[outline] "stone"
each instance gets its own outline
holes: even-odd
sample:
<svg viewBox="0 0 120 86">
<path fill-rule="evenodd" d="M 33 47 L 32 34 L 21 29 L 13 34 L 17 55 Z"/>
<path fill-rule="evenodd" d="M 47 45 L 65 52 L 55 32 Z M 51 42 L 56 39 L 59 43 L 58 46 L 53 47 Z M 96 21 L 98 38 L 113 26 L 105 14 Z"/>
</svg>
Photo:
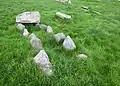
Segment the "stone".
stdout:
<svg viewBox="0 0 120 86">
<path fill-rule="evenodd" d="M 47 29 L 47 33 L 53 33 L 53 30 L 51 26 L 48 26 Z"/>
<path fill-rule="evenodd" d="M 75 44 L 71 38 L 70 36 L 67 36 L 64 41 L 63 43 L 63 47 L 67 50 L 72 50 L 76 49 L 76 45 Z"/>
<path fill-rule="evenodd" d="M 22 24 L 21 23 L 17 24 L 17 29 L 21 32 L 23 32 L 25 28 L 26 27 Z"/>
<path fill-rule="evenodd" d="M 52 65 L 49 60 L 49 58 L 46 52 L 44 51 L 46 50 L 41 50 L 34 58 L 35 63 L 39 66 L 39 68 L 49 76 L 53 75 L 52 66 Z"/>
<path fill-rule="evenodd" d="M 30 41 L 30 43 L 33 49 L 37 52 L 39 52 L 42 48 L 42 43 L 40 39 L 36 37 L 36 35 L 32 33 L 29 37 Z"/>
<path fill-rule="evenodd" d="M 42 29 L 46 30 L 48 26 L 44 24 L 39 24 L 39 27 Z"/>
<path fill-rule="evenodd" d="M 29 33 L 27 29 L 24 29 L 23 36 L 28 37 L 29 35 Z"/>
<path fill-rule="evenodd" d="M 71 19 L 71 16 L 60 12 L 57 12 L 56 15 L 57 16 L 63 19 Z"/>
<path fill-rule="evenodd" d="M 84 54 L 78 54 L 77 57 L 78 58 L 85 60 L 89 57 L 88 56 Z"/>
<path fill-rule="evenodd" d="M 83 11 L 85 12 L 89 12 L 89 7 L 85 6 L 82 6 Z"/>
<path fill-rule="evenodd" d="M 58 2 L 66 3 L 70 3 L 71 5 L 71 0 L 55 0 Z"/>
<path fill-rule="evenodd" d="M 58 33 L 54 35 L 55 38 L 57 42 L 60 42 L 64 40 L 65 38 L 65 37 L 64 33 Z"/>
<path fill-rule="evenodd" d="M 37 11 L 32 11 L 30 12 L 25 12 L 20 14 L 16 16 L 16 22 L 19 23 L 31 23 L 29 24 L 34 23 L 39 23 L 40 21 L 40 13 Z"/>
</svg>

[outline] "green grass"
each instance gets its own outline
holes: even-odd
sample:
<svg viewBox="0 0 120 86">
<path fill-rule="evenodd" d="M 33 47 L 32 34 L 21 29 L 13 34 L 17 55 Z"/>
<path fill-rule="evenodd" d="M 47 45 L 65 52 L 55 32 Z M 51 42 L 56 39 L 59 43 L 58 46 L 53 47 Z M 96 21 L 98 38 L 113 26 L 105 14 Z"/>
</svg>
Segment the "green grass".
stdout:
<svg viewBox="0 0 120 86">
<path fill-rule="evenodd" d="M 81 0 L 73 0 L 72 5 L 66 4 L 58 3 L 54 0 L 0 0 L 0 86 L 120 86 L 120 29 L 120 2 L 110 2 L 90 0 L 91 1 Z M 16 15 L 26 11 L 39 11 L 41 14 L 41 23 L 43 23 L 52 26 L 55 33 L 62 32 L 66 34 L 71 36 L 75 43 L 77 47 L 76 51 L 70 52 L 64 50 L 61 44 L 57 44 L 54 39 L 52 35 L 48 34 L 44 31 L 32 26 L 28 26 L 27 28 L 38 36 L 42 41 L 44 48 L 48 54 L 54 70 L 54 76 L 50 77 L 44 75 L 36 66 L 33 61 L 35 54 L 29 43 L 28 39 L 23 37 L 21 33 L 16 29 L 15 19 Z M 72 19 L 68 21 L 64 21 L 55 17 L 55 12 L 60 11 L 71 15 Z M 85 5 L 89 7 L 93 10 L 97 11 L 101 13 L 101 15 L 96 14 L 92 12 L 86 13 L 81 10 L 81 6 Z M 75 53 L 76 54 L 80 52 L 86 53 L 90 57 L 85 61 L 79 59 L 75 57 Z"/>
</svg>

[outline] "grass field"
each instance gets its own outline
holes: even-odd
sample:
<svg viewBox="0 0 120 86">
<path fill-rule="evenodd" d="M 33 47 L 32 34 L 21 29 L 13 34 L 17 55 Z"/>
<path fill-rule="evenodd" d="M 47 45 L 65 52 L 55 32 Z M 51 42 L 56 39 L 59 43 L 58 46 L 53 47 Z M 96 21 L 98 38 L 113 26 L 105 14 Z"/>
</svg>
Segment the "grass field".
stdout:
<svg viewBox="0 0 120 86">
<path fill-rule="evenodd" d="M 0 86 L 120 86 L 120 2 L 109 2 L 108 0 L 104 1 L 86 0 L 73 0 L 72 5 L 58 3 L 54 0 L 0 0 Z M 29 43 L 28 39 L 23 37 L 21 33 L 16 29 L 16 25 L 15 21 L 16 15 L 26 11 L 39 11 L 41 14 L 41 23 L 43 23 L 52 26 L 55 33 L 62 32 L 66 34 L 71 36 L 75 43 L 77 47 L 76 51 L 70 52 L 64 50 L 61 44 L 57 44 L 53 36 L 38 28 L 33 26 L 27 26 L 27 29 L 31 32 L 35 33 L 42 41 L 44 48 L 48 54 L 54 70 L 54 76 L 49 77 L 44 75 L 36 66 L 33 61 L 35 54 Z M 68 21 L 61 20 L 55 17 L 55 12 L 60 11 L 71 15 L 72 19 Z M 77 58 L 74 56 L 80 52 L 86 53 L 90 57 L 85 61 Z M 91 8 L 92 12 L 86 13 L 81 10 L 81 6 L 85 5 Z M 100 15 L 96 14 L 92 11 L 96 11 L 100 12 Z"/>
</svg>

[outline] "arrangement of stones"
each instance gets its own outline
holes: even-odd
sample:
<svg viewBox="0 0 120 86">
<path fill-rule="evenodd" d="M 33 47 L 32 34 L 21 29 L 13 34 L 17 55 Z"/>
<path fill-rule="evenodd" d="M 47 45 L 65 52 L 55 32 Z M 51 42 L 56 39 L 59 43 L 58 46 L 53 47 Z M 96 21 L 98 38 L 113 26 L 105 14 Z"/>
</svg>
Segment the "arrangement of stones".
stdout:
<svg viewBox="0 0 120 86">
<path fill-rule="evenodd" d="M 76 48 L 76 46 L 74 42 L 70 36 L 69 35 L 67 36 L 66 37 L 64 33 L 60 33 L 54 34 L 53 30 L 51 26 L 48 26 L 44 24 L 40 24 L 40 13 L 38 11 L 34 11 L 32 12 L 25 12 L 18 15 L 16 17 L 17 28 L 23 35 L 24 36 L 29 38 L 31 47 L 35 50 L 34 51 L 38 53 L 34 58 L 34 61 L 43 72 L 49 76 L 53 75 L 52 65 L 47 54 L 42 45 L 42 43 L 41 39 L 40 39 L 33 33 L 29 33 L 24 24 L 33 24 L 33 23 L 40 28 L 46 30 L 47 33 L 50 33 L 54 35 L 54 37 L 58 43 L 60 42 L 64 43 L 61 45 L 67 50 L 75 50 Z M 66 19 L 70 19 L 71 17 L 72 16 L 59 12 L 57 12 L 56 15 L 61 18 Z M 78 54 L 76 57 L 87 59 L 87 55 L 83 54 Z M 64 0 L 67 1 L 71 1 L 69 0 Z M 61 1 L 63 0 L 58 0 Z"/>
</svg>

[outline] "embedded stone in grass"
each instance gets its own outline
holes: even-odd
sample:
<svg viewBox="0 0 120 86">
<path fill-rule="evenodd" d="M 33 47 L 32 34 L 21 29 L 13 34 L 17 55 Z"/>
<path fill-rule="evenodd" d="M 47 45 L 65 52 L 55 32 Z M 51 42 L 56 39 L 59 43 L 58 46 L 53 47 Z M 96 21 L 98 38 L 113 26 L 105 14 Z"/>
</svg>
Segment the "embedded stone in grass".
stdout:
<svg viewBox="0 0 120 86">
<path fill-rule="evenodd" d="M 85 12 L 89 12 L 89 7 L 85 6 L 82 6 L 83 11 Z"/>
<path fill-rule="evenodd" d="M 60 12 L 57 12 L 56 15 L 57 16 L 63 19 L 71 19 L 71 16 Z"/>
<path fill-rule="evenodd" d="M 36 52 L 39 52 L 42 48 L 42 43 L 40 39 L 36 37 L 36 35 L 32 33 L 29 37 L 30 39 L 30 43 L 33 48 Z"/>
<path fill-rule="evenodd" d="M 79 54 L 75 57 L 85 60 L 89 57 L 87 55 L 83 54 Z"/>
<path fill-rule="evenodd" d="M 48 26 L 44 24 L 39 24 L 38 26 L 42 29 L 46 30 Z"/>
<path fill-rule="evenodd" d="M 71 5 L 71 0 L 55 0 L 58 2 L 66 3 L 70 3 Z"/>
<path fill-rule="evenodd" d="M 28 37 L 29 33 L 27 29 L 24 29 L 23 36 Z"/>
<path fill-rule="evenodd" d="M 31 23 L 29 24 L 34 23 L 39 23 L 40 21 L 40 13 L 37 11 L 32 11 L 30 12 L 25 12 L 20 14 L 16 16 L 16 22 L 19 23 Z"/>
<path fill-rule="evenodd" d="M 65 37 L 64 33 L 58 33 L 54 35 L 55 38 L 57 42 L 63 41 L 65 38 Z"/>
<path fill-rule="evenodd" d="M 17 24 L 17 29 L 21 32 L 23 32 L 25 28 L 26 27 L 22 24 L 21 23 Z"/>
<path fill-rule="evenodd" d="M 71 38 L 70 36 L 67 36 L 64 41 L 63 43 L 63 47 L 67 50 L 72 50 L 76 49 L 76 45 L 75 44 Z"/>
<path fill-rule="evenodd" d="M 46 50 L 41 50 L 34 58 L 35 63 L 39 66 L 41 70 L 47 74 L 49 76 L 53 75 L 52 66 L 52 65 L 49 60 L 49 58 L 46 52 L 44 51 Z"/>
<path fill-rule="evenodd" d="M 51 26 L 48 26 L 47 29 L 47 33 L 53 33 L 53 30 Z"/>
</svg>

